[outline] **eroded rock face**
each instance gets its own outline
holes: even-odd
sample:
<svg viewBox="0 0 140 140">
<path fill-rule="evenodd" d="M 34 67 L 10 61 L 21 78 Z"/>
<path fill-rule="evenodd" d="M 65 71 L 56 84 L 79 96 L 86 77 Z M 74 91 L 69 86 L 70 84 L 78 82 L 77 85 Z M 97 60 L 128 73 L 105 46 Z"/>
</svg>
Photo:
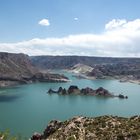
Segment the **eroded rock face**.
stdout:
<svg viewBox="0 0 140 140">
<path fill-rule="evenodd" d="M 39 72 L 35 74 L 31 77 L 29 78 L 33 81 L 46 82 L 68 82 L 69 80 L 66 76 L 58 74 L 43 73 Z"/>
<path fill-rule="evenodd" d="M 44 138 L 47 137 L 48 137 L 54 133 L 56 132 L 54 131 L 56 131 L 62 126 L 62 122 L 55 120 L 54 120 L 50 122 L 46 128 L 43 134 Z"/>
<path fill-rule="evenodd" d="M 0 56 L 0 87 L 11 86 L 21 84 L 29 83 L 38 81 L 41 82 L 67 82 L 68 80 L 68 78 L 63 75 L 56 74 L 44 73 L 40 72 L 37 68 L 34 67 L 30 61 L 30 59 L 28 55 L 22 54 L 6 53 L 2 53 L 1 51 Z"/>
<path fill-rule="evenodd" d="M 140 116 L 134 116 L 130 118 L 125 118 L 114 116 L 104 116 L 93 118 L 83 117 L 79 116 L 81 117 L 75 117 L 71 119 L 67 120 L 63 122 L 55 121 L 51 121 L 49 125 L 47 127 L 44 132 L 39 139 L 34 139 L 32 136 L 32 140 L 78 140 L 139 140 L 140 138 Z"/>
<path fill-rule="evenodd" d="M 97 57 L 79 56 L 38 56 L 34 57 L 31 57 L 31 60 L 33 64 L 39 68 L 46 69 L 67 69 L 75 73 L 78 73 L 78 77 L 76 74 L 76 77 L 81 78 L 85 78 L 104 79 L 113 78 L 118 79 L 122 81 L 127 81 L 136 83 L 140 84 L 140 58 L 117 58 L 101 57 Z"/>
<path fill-rule="evenodd" d="M 76 73 L 79 74 L 77 73 L 81 74 L 85 74 L 85 75 L 89 73 L 90 72 L 92 72 L 93 68 L 87 65 L 86 65 L 79 63 L 75 65 L 70 69 L 70 72 Z"/>
<path fill-rule="evenodd" d="M 43 134 L 38 133 L 34 133 L 32 137 L 31 136 L 31 140 L 42 140 L 47 138 L 45 137 L 48 137 L 54 133 L 56 132 L 54 131 L 56 131 L 62 126 L 62 122 L 61 122 L 57 120 L 52 120 L 48 125 L 44 131 Z"/>
<path fill-rule="evenodd" d="M 37 72 L 37 69 L 33 67 L 30 61 L 29 56 L 25 54 L 21 54 L 7 53 L 2 53 L 1 51 L 0 56 L 0 71 L 1 75 L 9 77 L 11 76 L 14 77 L 18 77 L 16 78 L 23 76 L 27 76 L 33 74 Z"/>
</svg>

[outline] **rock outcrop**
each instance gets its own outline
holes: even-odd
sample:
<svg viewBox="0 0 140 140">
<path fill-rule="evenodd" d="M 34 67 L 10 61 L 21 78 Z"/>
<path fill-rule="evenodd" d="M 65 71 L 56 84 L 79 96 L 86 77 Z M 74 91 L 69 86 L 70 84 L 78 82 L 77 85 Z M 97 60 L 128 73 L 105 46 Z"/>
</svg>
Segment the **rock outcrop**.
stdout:
<svg viewBox="0 0 140 140">
<path fill-rule="evenodd" d="M 68 78 L 62 75 L 56 74 L 43 73 L 38 70 L 38 69 L 33 66 L 28 55 L 22 54 L 4 53 L 1 52 L 0 55 L 0 87 L 10 86 L 14 85 L 21 84 L 29 83 L 38 81 L 43 82 L 43 81 L 48 82 L 64 82 L 68 81 Z"/>
<path fill-rule="evenodd" d="M 89 95 L 96 96 L 111 97 L 117 97 L 122 99 L 126 98 L 127 99 L 128 97 L 121 94 L 117 95 L 112 94 L 112 93 L 102 87 L 100 87 L 97 89 L 93 89 L 88 87 L 80 89 L 79 90 L 78 86 L 72 85 L 66 90 L 65 88 L 59 87 L 59 88 L 58 90 L 54 90 L 50 89 L 48 91 L 49 94 L 54 93 L 56 93 L 62 95 L 68 95 L 72 94 L 77 95 Z"/>
<path fill-rule="evenodd" d="M 31 80 L 37 82 L 35 81 L 44 82 L 68 82 L 69 80 L 66 76 L 58 74 L 46 73 L 42 73 L 40 72 L 35 74 L 30 78 Z"/>
<path fill-rule="evenodd" d="M 80 88 L 79 90 L 78 86 L 72 85 L 68 88 L 67 93 L 69 94 L 71 94 L 76 93 L 74 94 L 79 93 L 80 93 Z"/>
<path fill-rule="evenodd" d="M 125 96 L 121 94 L 119 94 L 118 97 L 123 99 L 126 98 L 127 100 L 128 96 Z"/>
<path fill-rule="evenodd" d="M 69 71 L 77 74 L 84 74 L 85 75 L 89 73 L 90 72 L 92 72 L 93 68 L 87 65 L 81 64 L 79 63 L 75 65 L 71 68 L 70 69 Z"/>
<path fill-rule="evenodd" d="M 104 116 L 92 118 L 85 117 L 79 116 L 81 117 L 75 117 L 69 120 L 62 122 L 55 120 L 50 122 L 44 131 L 43 134 L 39 134 L 37 133 L 32 136 L 31 140 L 139 140 L 140 138 L 140 116 L 134 116 L 130 118 L 126 118 L 114 116 Z"/>
</svg>

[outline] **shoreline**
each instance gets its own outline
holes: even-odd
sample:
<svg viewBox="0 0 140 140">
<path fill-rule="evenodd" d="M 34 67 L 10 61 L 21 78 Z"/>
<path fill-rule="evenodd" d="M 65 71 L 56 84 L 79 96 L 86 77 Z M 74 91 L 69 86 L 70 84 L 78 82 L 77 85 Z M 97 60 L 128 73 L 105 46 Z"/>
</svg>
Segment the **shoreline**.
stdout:
<svg viewBox="0 0 140 140">
<path fill-rule="evenodd" d="M 72 76 L 80 79 L 82 79 L 95 80 L 102 79 L 106 80 L 110 80 L 114 79 L 115 80 L 119 80 L 119 82 L 123 82 L 121 83 L 126 82 L 127 82 L 135 84 L 140 85 L 140 80 L 136 79 L 132 79 L 128 77 L 116 76 L 110 77 L 112 76 L 105 76 L 101 78 L 97 78 L 92 76 L 88 76 L 84 74 L 79 73 L 69 70 L 64 70 L 65 72 L 69 72 L 75 74 Z"/>
<path fill-rule="evenodd" d="M 140 85 L 140 80 L 133 80 L 129 79 L 122 81 L 124 80 L 120 79 L 119 82 L 127 82 L 135 84 Z"/>
</svg>

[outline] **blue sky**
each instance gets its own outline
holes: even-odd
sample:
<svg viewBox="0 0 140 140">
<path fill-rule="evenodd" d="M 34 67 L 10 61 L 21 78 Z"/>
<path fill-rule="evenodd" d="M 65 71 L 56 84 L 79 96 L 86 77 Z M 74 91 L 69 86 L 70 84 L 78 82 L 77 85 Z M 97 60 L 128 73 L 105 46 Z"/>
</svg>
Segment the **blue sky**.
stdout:
<svg viewBox="0 0 140 140">
<path fill-rule="evenodd" d="M 26 53 L 30 55 L 73 55 L 71 54 L 77 55 L 112 56 L 125 56 L 140 57 L 140 47 L 138 46 L 139 34 L 139 22 L 140 17 L 139 12 L 140 0 L 0 0 L 0 51 L 15 52 L 17 53 L 22 52 Z M 43 26 L 43 24 L 38 24 L 44 19 L 50 23 L 46 26 Z M 109 42 L 109 36 L 117 38 L 117 42 L 114 38 L 114 42 Z M 137 30 L 130 26 L 129 27 L 129 23 L 133 23 L 132 27 L 136 25 L 138 26 Z M 110 27 L 106 29 L 106 25 L 111 22 Z M 124 27 L 128 31 L 124 31 Z M 103 43 L 98 43 L 98 41 Z M 31 51 L 34 49 L 34 52 Z"/>
</svg>

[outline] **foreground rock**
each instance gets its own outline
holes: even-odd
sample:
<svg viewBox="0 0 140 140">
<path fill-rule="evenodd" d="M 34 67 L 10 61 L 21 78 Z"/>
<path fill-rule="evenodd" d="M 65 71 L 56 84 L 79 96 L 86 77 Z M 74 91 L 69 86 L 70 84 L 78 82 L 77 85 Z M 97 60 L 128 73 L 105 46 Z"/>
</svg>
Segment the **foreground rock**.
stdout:
<svg viewBox="0 0 140 140">
<path fill-rule="evenodd" d="M 69 95 L 71 94 L 78 95 L 76 94 L 81 95 L 88 95 L 97 96 L 112 97 L 118 97 L 122 99 L 126 98 L 127 99 L 128 97 L 121 94 L 117 95 L 115 95 L 110 92 L 102 87 L 100 87 L 97 89 L 93 89 L 88 87 L 80 89 L 79 90 L 78 86 L 72 85 L 66 90 L 65 88 L 59 87 L 59 89 L 55 91 L 56 90 L 49 89 L 48 92 L 49 94 L 54 93 L 65 95 Z"/>
<path fill-rule="evenodd" d="M 43 134 L 39 134 L 37 133 L 32 136 L 31 140 L 139 140 L 140 138 L 140 116 L 135 116 L 130 118 L 126 118 L 114 116 L 102 116 L 100 117 L 93 118 L 83 117 L 75 117 L 69 120 L 62 122 L 55 120 L 50 122 L 44 131 Z"/>
<path fill-rule="evenodd" d="M 0 55 L 0 87 L 12 86 L 15 85 L 29 83 L 38 81 L 41 82 L 64 82 L 68 81 L 68 78 L 63 75 L 56 74 L 44 73 L 41 72 L 31 64 L 30 60 L 28 55 L 22 54 L 4 53 L 1 52 Z"/>
</svg>

